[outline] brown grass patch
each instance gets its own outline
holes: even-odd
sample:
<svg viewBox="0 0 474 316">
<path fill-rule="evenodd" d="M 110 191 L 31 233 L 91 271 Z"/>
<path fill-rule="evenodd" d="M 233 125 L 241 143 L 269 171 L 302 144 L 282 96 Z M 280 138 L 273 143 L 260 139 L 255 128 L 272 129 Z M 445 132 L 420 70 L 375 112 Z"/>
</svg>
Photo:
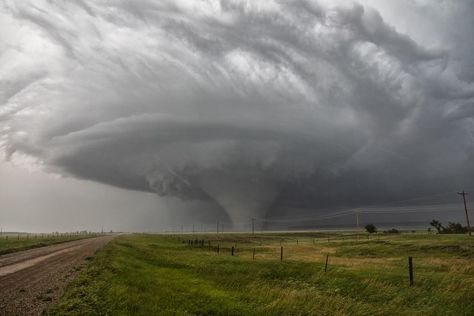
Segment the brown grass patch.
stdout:
<svg viewBox="0 0 474 316">
<path fill-rule="evenodd" d="M 419 261 L 423 264 L 433 266 L 442 266 L 447 267 L 449 272 L 467 274 L 474 274 L 474 261 L 466 259 L 446 258 L 440 258 L 430 257 L 428 258 L 424 258 Z"/>
<path fill-rule="evenodd" d="M 340 265 L 354 267 L 379 266 L 394 266 L 401 259 L 396 257 L 386 258 L 357 258 L 337 257 L 332 255 L 336 252 L 337 248 L 310 244 L 283 246 L 283 260 L 325 263 L 326 255 L 329 254 L 329 260 L 330 264 Z M 280 245 L 268 245 L 257 249 L 256 256 L 256 260 L 260 260 L 264 259 L 269 260 L 280 260 Z M 250 249 L 245 251 L 240 252 L 238 256 L 243 258 L 250 259 L 252 258 L 252 250 Z"/>
</svg>

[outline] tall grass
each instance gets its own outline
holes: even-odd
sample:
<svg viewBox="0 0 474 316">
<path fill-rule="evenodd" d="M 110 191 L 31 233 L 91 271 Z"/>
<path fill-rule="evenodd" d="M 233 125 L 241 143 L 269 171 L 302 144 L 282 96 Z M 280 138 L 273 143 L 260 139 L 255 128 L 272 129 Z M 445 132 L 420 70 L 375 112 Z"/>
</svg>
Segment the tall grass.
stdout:
<svg viewBox="0 0 474 316">
<path fill-rule="evenodd" d="M 360 240 L 334 233 L 328 243 L 327 237 L 310 233 L 296 234 L 226 234 L 189 236 L 130 235 L 118 237 L 97 254 L 88 267 L 68 288 L 65 295 L 49 312 L 54 315 L 474 315 L 474 242 L 466 236 L 405 235 Z M 406 257 L 414 256 L 415 272 L 415 286 L 409 287 Z M 190 238 L 211 240 L 211 251 L 206 243 L 203 248 L 187 245 Z M 324 273 L 324 258 L 329 253 L 329 270 Z M 284 261 L 280 262 L 280 241 L 284 249 Z M 235 256 L 230 256 L 230 248 L 233 244 L 236 248 Z M 252 251 L 256 248 L 256 259 L 252 260 Z M 220 253 L 215 252 L 219 243 Z"/>
</svg>

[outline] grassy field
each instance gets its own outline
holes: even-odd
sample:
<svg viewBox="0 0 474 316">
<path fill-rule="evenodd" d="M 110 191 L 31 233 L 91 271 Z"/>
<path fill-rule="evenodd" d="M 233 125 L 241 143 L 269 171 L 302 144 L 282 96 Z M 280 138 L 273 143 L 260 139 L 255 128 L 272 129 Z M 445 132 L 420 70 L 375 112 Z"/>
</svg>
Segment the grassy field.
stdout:
<svg viewBox="0 0 474 316">
<path fill-rule="evenodd" d="M 118 237 L 95 256 L 90 264 L 68 288 L 64 296 L 49 312 L 54 315 L 474 315 L 474 238 L 458 235 L 403 234 L 359 239 L 339 233 L 328 235 L 309 233 L 261 234 L 254 236 L 246 234 L 192 235 L 173 236 L 153 235 L 126 235 Z M 409 286 L 407 256 L 412 256 L 414 264 L 414 286 Z M 187 244 L 191 237 L 206 240 L 203 247 Z M 329 256 L 327 272 L 323 271 L 327 254 Z M 231 246 L 235 246 L 235 255 L 231 256 Z M 283 261 L 279 260 L 282 245 Z M 219 243 L 219 255 L 216 248 Z"/>
<path fill-rule="evenodd" d="M 3 233 L 0 237 L 0 255 L 44 246 L 75 240 L 79 239 L 93 237 L 97 235 L 91 234 L 36 234 L 14 233 L 16 234 L 8 233 Z"/>
</svg>

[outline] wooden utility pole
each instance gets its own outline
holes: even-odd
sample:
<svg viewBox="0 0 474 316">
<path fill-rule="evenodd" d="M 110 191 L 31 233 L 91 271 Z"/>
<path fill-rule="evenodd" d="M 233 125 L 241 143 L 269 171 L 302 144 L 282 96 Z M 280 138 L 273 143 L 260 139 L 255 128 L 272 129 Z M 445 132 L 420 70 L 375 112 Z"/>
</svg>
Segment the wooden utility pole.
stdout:
<svg viewBox="0 0 474 316">
<path fill-rule="evenodd" d="M 411 255 L 409 258 L 408 256 L 409 273 L 409 282 L 410 286 L 413 286 L 414 282 L 413 271 L 413 261 Z"/>
<path fill-rule="evenodd" d="M 463 196 L 464 207 L 466 220 L 468 232 L 469 236 L 471 236 L 471 231 L 469 219 L 467 206 L 466 199 L 466 195 L 468 195 L 468 193 L 463 190 L 462 192 L 458 192 L 458 194 Z"/>
<path fill-rule="evenodd" d="M 359 229 L 360 231 L 359 226 L 359 211 L 357 210 L 355 210 L 356 218 L 356 223 L 357 235 L 357 239 L 359 239 Z"/>
</svg>

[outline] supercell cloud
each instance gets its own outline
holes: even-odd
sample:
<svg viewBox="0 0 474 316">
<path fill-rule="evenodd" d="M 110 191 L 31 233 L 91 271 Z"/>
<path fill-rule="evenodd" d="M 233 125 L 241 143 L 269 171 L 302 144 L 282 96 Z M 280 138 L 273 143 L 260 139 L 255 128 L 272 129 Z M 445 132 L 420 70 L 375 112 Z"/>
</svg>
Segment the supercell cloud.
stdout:
<svg viewBox="0 0 474 316">
<path fill-rule="evenodd" d="M 235 223 L 253 216 L 264 217 L 272 207 L 314 208 L 364 205 L 473 185 L 474 135 L 474 4 L 470 1 L 395 1 L 383 4 L 377 1 L 116 1 L 0 1 L 0 143 L 7 159 L 32 161 L 49 172 L 187 200 L 197 199 L 216 202 Z"/>
</svg>

